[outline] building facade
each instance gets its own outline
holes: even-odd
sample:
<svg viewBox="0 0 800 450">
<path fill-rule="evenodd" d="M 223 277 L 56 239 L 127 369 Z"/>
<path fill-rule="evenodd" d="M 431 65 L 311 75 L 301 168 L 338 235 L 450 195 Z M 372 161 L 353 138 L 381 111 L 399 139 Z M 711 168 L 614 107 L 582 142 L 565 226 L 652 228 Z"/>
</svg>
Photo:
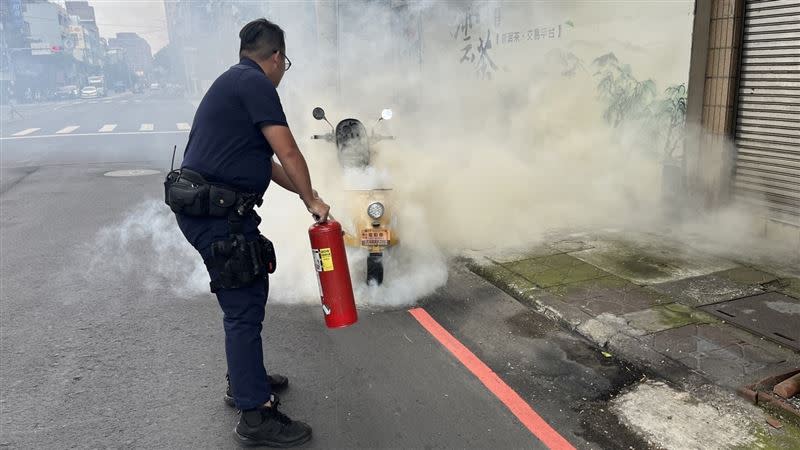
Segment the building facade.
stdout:
<svg viewBox="0 0 800 450">
<path fill-rule="evenodd" d="M 3 62 L 0 78 L 3 90 L 21 101 L 34 101 L 50 99 L 59 87 L 67 85 L 85 85 L 88 76 L 102 73 L 105 56 L 105 43 L 100 37 L 93 10 L 86 2 L 69 2 L 68 9 L 57 3 L 41 0 L 8 0 L 0 3 L 0 16 L 2 27 L 0 38 L 0 58 Z"/>
<path fill-rule="evenodd" d="M 72 49 L 75 58 L 85 61 L 91 65 L 102 66 L 105 54 L 105 49 L 102 43 L 95 17 L 94 8 L 85 1 L 67 1 L 65 4 L 67 13 L 73 18 L 70 28 L 70 39 L 68 47 Z"/>
<path fill-rule="evenodd" d="M 153 59 L 151 47 L 148 42 L 136 33 L 130 32 L 117 33 L 115 38 L 110 38 L 108 44 L 110 48 L 124 49 L 126 61 L 131 70 L 142 75 L 139 76 L 148 75 L 152 69 Z"/>
<path fill-rule="evenodd" d="M 760 227 L 766 235 L 790 240 L 800 247 L 800 95 L 800 48 L 797 44 L 800 33 L 800 3 L 793 1 L 759 2 L 751 0 L 715 0 L 697 3 L 694 26 L 688 104 L 688 122 L 700 124 L 700 133 L 692 142 L 688 168 L 690 193 L 705 207 L 715 208 L 732 203 L 749 206 L 761 223 Z"/>
</svg>

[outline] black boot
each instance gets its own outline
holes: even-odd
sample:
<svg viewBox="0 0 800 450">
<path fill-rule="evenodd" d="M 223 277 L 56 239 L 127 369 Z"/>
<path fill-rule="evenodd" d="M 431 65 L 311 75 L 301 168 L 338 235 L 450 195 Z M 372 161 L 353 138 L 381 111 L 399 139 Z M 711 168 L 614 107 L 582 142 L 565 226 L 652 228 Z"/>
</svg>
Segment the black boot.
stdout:
<svg viewBox="0 0 800 450">
<path fill-rule="evenodd" d="M 303 422 L 292 420 L 278 410 L 279 402 L 278 398 L 273 395 L 271 401 L 271 407 L 263 406 L 252 410 L 242 411 L 239 421 L 234 431 L 235 436 L 239 443 L 246 446 L 264 446 L 286 448 L 300 445 L 310 440 L 312 436 L 312 428 Z"/>
<path fill-rule="evenodd" d="M 286 389 L 288 386 L 289 382 L 287 377 L 279 374 L 275 374 L 273 375 L 268 375 L 268 381 L 270 384 L 273 392 L 279 392 Z M 231 407 L 235 407 L 235 403 L 232 392 L 231 387 L 229 374 L 226 374 L 226 379 L 227 385 L 226 392 L 224 397 L 224 401 L 227 405 Z"/>
</svg>

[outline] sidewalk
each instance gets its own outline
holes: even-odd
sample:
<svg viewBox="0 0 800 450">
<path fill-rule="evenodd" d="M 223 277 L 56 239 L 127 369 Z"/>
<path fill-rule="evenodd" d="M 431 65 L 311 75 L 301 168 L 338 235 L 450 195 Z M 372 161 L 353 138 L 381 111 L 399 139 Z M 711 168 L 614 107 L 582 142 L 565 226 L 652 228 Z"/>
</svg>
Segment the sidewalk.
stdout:
<svg viewBox="0 0 800 450">
<path fill-rule="evenodd" d="M 686 390 L 709 384 L 735 391 L 765 378 L 800 368 L 800 249 L 788 249 L 789 258 L 776 258 L 784 263 L 755 267 L 746 262 L 719 257 L 654 234 L 609 231 L 601 233 L 575 234 L 524 250 L 475 252 L 468 255 L 468 267 L 522 302 L 591 340 L 608 354 L 636 365 L 655 377 L 664 379 Z"/>
</svg>

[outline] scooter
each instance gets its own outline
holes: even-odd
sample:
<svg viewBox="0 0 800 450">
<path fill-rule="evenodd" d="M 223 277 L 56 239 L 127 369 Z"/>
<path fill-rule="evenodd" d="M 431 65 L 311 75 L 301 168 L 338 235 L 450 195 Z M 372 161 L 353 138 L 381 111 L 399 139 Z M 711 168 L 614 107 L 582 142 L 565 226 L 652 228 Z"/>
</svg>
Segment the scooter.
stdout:
<svg viewBox="0 0 800 450">
<path fill-rule="evenodd" d="M 352 233 L 345 229 L 345 244 L 352 247 L 363 247 L 369 251 L 366 270 L 366 280 L 368 284 L 382 284 L 384 277 L 383 257 L 385 252 L 399 242 L 395 230 L 397 218 L 389 205 L 392 189 L 384 186 L 371 186 L 365 189 L 346 189 L 354 198 L 352 216 L 354 220 Z M 324 120 L 331 128 L 331 132 L 323 135 L 313 135 L 312 139 L 324 140 L 336 144 L 339 165 L 343 169 L 355 169 L 366 170 L 372 166 L 373 154 L 373 144 L 383 140 L 394 140 L 393 136 L 380 135 L 375 133 L 374 129 L 368 133 L 366 128 L 360 120 L 352 118 L 341 120 L 335 127 L 328 121 L 322 108 L 316 107 L 313 111 L 313 117 L 317 120 Z M 375 125 L 381 122 L 392 118 L 392 111 L 385 108 Z"/>
</svg>

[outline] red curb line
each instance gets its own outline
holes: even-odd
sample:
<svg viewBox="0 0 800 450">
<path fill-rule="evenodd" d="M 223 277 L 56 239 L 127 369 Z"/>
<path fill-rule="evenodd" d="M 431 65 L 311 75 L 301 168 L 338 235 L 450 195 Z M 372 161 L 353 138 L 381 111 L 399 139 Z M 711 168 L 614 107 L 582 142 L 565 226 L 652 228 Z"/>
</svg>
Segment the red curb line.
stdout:
<svg viewBox="0 0 800 450">
<path fill-rule="evenodd" d="M 545 421 L 511 388 L 483 362 L 446 330 L 431 316 L 422 308 L 414 308 L 408 311 L 424 328 L 474 375 L 511 411 L 530 432 L 550 449 L 555 450 L 576 450 L 571 444 Z"/>
</svg>

